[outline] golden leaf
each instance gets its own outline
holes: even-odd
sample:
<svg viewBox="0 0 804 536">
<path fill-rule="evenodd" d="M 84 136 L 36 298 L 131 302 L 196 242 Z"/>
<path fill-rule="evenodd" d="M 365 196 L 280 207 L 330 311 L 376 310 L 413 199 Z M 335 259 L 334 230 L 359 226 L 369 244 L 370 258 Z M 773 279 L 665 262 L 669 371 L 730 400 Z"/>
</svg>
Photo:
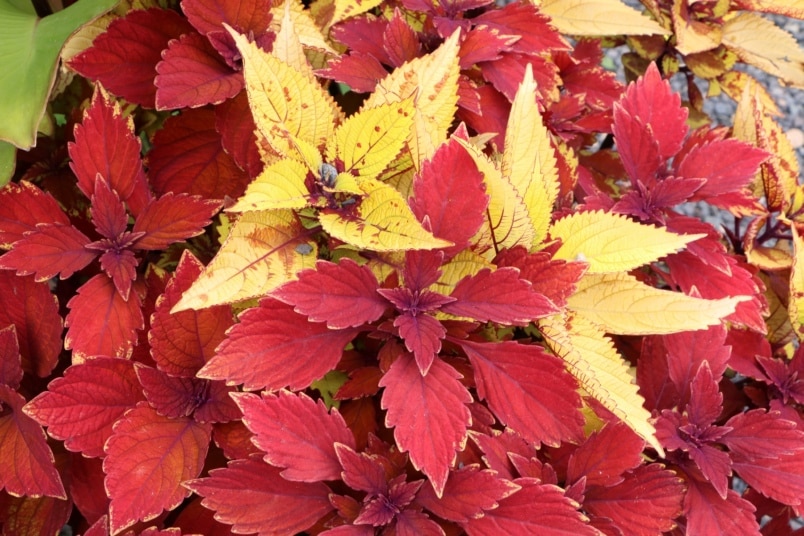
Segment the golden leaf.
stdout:
<svg viewBox="0 0 804 536">
<path fill-rule="evenodd" d="M 477 254 L 471 250 L 467 249 L 460 252 L 447 262 L 441 266 L 441 275 L 435 285 L 435 291 L 447 296 L 451 294 L 458 282 L 468 276 L 474 275 L 484 268 L 488 268 L 493 270 L 497 267 L 480 255 Z"/>
<path fill-rule="evenodd" d="M 799 19 L 804 19 L 804 0 L 741 0 L 740 5 L 741 9 L 755 11 L 780 14 Z"/>
<path fill-rule="evenodd" d="M 302 2 L 288 0 L 285 5 L 288 5 L 289 15 L 293 22 L 294 28 L 302 45 L 306 47 L 332 55 L 337 55 L 337 53 L 329 44 L 316 23 L 310 16 L 310 12 L 306 10 Z M 270 9 L 273 15 L 270 28 L 279 34 L 280 28 L 278 22 L 284 19 L 283 15 L 286 8 L 281 4 Z"/>
<path fill-rule="evenodd" d="M 638 387 L 634 381 L 627 364 L 615 349 L 611 340 L 597 326 L 586 320 L 571 313 L 563 313 L 538 320 L 539 327 L 549 348 L 566 363 L 568 371 L 572 374 L 587 393 L 618 417 L 663 456 L 663 450 L 655 435 L 655 429 L 651 422 L 651 414 L 644 407 L 644 399 L 638 392 Z"/>
<path fill-rule="evenodd" d="M 627 271 L 658 259 L 681 249 L 687 244 L 706 235 L 703 234 L 678 235 L 661 228 L 636 222 L 621 215 L 599 211 L 590 211 L 571 214 L 556 221 L 550 229 L 550 235 L 553 239 L 560 238 L 563 243 L 553 258 L 567 260 L 580 260 L 589 263 L 588 273 L 599 273 Z"/>
<path fill-rule="evenodd" d="M 298 71 L 308 74 L 313 74 L 304 52 L 299 36 L 296 31 L 293 20 L 291 16 L 291 0 L 286 0 L 282 9 L 281 27 L 276 31 L 276 36 L 271 51 L 272 55 Z"/>
<path fill-rule="evenodd" d="M 689 13 L 687 0 L 673 0 L 671 11 L 672 15 L 673 27 L 677 42 L 675 47 L 681 54 L 694 54 L 714 49 L 720 45 L 722 38 L 722 30 L 720 26 L 697 20 Z"/>
<path fill-rule="evenodd" d="M 579 36 L 636 35 L 644 35 L 655 34 L 668 35 L 670 32 L 654 21 L 644 16 L 638 11 L 616 0 L 543 0 L 539 5 L 540 11 L 551 18 L 551 24 L 564 34 Z"/>
<path fill-rule="evenodd" d="M 577 292 L 568 298 L 568 307 L 579 315 L 599 326 L 607 333 L 629 335 L 665 334 L 702 329 L 719 323 L 723 317 L 733 313 L 737 304 L 750 299 L 750 296 L 740 296 L 711 300 L 691 297 L 675 292 L 653 288 L 642 283 L 630 275 L 620 272 L 611 274 L 586 273 L 577 284 Z"/>
<path fill-rule="evenodd" d="M 247 211 L 234 223 L 227 238 L 214 258 L 173 308 L 172 313 L 189 309 L 201 309 L 215 305 L 227 304 L 262 296 L 284 283 L 294 279 L 300 270 L 314 267 L 317 256 L 317 246 L 291 210 Z"/>
<path fill-rule="evenodd" d="M 261 173 L 249 185 L 244 194 L 235 205 L 227 209 L 228 212 L 242 212 L 258 210 L 302 208 L 309 204 L 309 192 L 305 182 L 308 170 L 304 163 L 288 158 L 276 162 L 265 167 Z"/>
<path fill-rule="evenodd" d="M 800 235 L 795 225 L 791 226 L 793 241 L 794 255 L 790 278 L 790 293 L 788 309 L 789 320 L 799 341 L 804 340 L 804 241 Z"/>
</svg>

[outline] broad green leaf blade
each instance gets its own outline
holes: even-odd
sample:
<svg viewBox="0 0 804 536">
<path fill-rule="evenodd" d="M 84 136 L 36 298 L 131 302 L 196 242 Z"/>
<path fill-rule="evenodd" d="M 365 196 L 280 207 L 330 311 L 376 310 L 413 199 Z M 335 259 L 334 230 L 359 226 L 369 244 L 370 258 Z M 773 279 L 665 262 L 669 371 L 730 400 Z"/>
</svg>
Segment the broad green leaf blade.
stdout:
<svg viewBox="0 0 804 536">
<path fill-rule="evenodd" d="M 378 181 L 364 179 L 360 185 L 366 195 L 353 212 L 347 215 L 342 210 L 322 211 L 318 217 L 323 228 L 334 237 L 354 246 L 375 251 L 395 251 L 413 249 L 434 249 L 448 247 L 453 243 L 435 237 L 420 224 L 402 196 L 394 188 Z"/>
<path fill-rule="evenodd" d="M 16 165 L 16 147 L 11 143 L 4 141 L 0 141 L 0 189 L 10 181 L 13 176 Z"/>
<path fill-rule="evenodd" d="M 529 63 L 526 68 L 525 75 L 513 102 L 505 137 L 505 145 L 502 162 L 502 174 L 514 187 L 522 198 L 528 209 L 528 213 L 534 230 L 533 245 L 538 246 L 545 240 L 552 213 L 552 209 L 559 192 L 559 181 L 555 155 L 549 138 L 549 134 L 543 123 L 536 100 L 537 85 L 533 77 L 532 67 Z"/>
<path fill-rule="evenodd" d="M 646 35 L 655 34 L 666 35 L 670 32 L 654 21 L 647 17 L 642 15 L 636 10 L 616 0 L 543 0 L 540 5 L 540 11 L 551 18 L 551 23 L 563 34 L 582 36 L 628 35 Z"/>
<path fill-rule="evenodd" d="M 171 312 L 176 312 L 189 309 L 200 309 L 212 306 L 235 302 L 264 295 L 280 285 L 293 279 L 300 270 L 314 267 L 317 254 L 317 246 L 290 210 L 247 211 L 236 221 L 221 248 L 196 281 L 182 296 Z"/>
<path fill-rule="evenodd" d="M 293 159 L 287 158 L 278 161 L 266 167 L 248 187 L 244 194 L 235 205 L 226 210 L 230 212 L 241 212 L 290 208 L 300 209 L 308 205 L 310 194 L 304 181 L 309 170 L 303 163 Z"/>
<path fill-rule="evenodd" d="M 680 250 L 689 243 L 706 235 L 700 234 L 678 235 L 657 227 L 642 224 L 629 219 L 624 216 L 600 211 L 574 213 L 557 221 L 549 228 L 552 239 L 561 238 L 562 244 L 553 258 L 571 261 L 580 260 L 589 263 L 588 273 L 606 273 L 630 270 Z"/>
<path fill-rule="evenodd" d="M 4 113 L 0 115 L 0 139 L 26 150 L 35 145 L 37 128 L 44 114 L 47 101 L 55 77 L 60 51 L 68 37 L 83 25 L 106 12 L 117 4 L 117 0 L 81 0 L 63 10 L 41 19 L 29 11 L 22 11 L 10 0 L 0 0 L 0 100 L 3 104 Z"/>
<path fill-rule="evenodd" d="M 675 292 L 653 288 L 624 273 L 600 274 L 587 273 L 578 283 L 577 292 L 568 298 L 568 307 L 586 319 L 599 326 L 607 333 L 627 335 L 667 334 L 700 329 L 719 323 L 721 319 L 733 313 L 737 304 L 750 298 L 750 296 L 740 296 L 711 300 L 696 298 Z"/>
<path fill-rule="evenodd" d="M 663 455 L 663 450 L 655 435 L 655 427 L 650 423 L 651 415 L 643 406 L 644 399 L 638 392 L 638 388 L 625 362 L 614 347 L 612 341 L 596 326 L 582 317 L 564 314 L 559 314 L 539 320 L 539 326 L 550 349 L 565 361 L 569 371 L 589 394 L 627 424 L 635 432 Z"/>
</svg>

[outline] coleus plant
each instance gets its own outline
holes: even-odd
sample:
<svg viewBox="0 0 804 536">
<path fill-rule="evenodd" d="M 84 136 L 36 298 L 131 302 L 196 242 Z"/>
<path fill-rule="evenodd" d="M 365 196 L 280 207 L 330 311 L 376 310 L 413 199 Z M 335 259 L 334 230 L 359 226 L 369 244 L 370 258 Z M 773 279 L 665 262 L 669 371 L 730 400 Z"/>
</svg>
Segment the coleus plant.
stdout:
<svg viewBox="0 0 804 536">
<path fill-rule="evenodd" d="M 626 89 L 601 67 L 601 42 L 586 38 L 571 45 L 555 28 L 593 35 L 563 3 L 494 5 L 488 2 L 315 2 L 311 4 L 184 0 L 180 11 L 143 5 L 114 20 L 70 65 L 82 78 L 75 80 L 64 145 L 51 140 L 0 194 L 0 268 L 0 447 L 11 455 L 0 460 L 0 523 L 7 534 L 55 534 L 66 522 L 83 534 L 709 534 L 789 534 L 804 497 L 804 435 L 801 414 L 801 205 L 798 165 L 759 87 L 744 80 L 733 128 L 698 126 L 653 63 Z M 734 215 L 735 227 L 723 236 L 709 224 L 678 212 L 678 204 L 703 202 Z M 670 30 L 613 2 L 611 8 L 630 15 L 634 34 L 665 36 Z M 611 22 L 611 34 L 631 33 Z"/>
</svg>

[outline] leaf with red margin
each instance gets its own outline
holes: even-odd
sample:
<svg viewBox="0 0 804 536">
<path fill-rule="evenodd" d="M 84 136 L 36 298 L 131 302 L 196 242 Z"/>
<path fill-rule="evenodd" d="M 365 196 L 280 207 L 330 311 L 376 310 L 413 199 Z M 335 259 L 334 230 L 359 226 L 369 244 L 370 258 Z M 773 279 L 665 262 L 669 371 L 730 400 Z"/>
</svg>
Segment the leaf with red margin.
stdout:
<svg viewBox="0 0 804 536">
<path fill-rule="evenodd" d="M 95 91 L 90 105 L 83 115 L 82 123 L 74 127 L 74 142 L 68 142 L 68 150 L 71 160 L 70 167 L 78 179 L 78 186 L 87 198 L 91 198 L 94 194 L 96 183 L 99 177 L 125 201 L 134 194 L 136 190 L 147 189 L 146 180 L 140 156 L 141 146 L 140 140 L 135 136 L 132 117 L 124 117 L 120 107 L 105 91 L 98 87 Z M 122 72 L 126 70 L 118 64 L 115 69 Z"/>
<path fill-rule="evenodd" d="M 156 75 L 156 66 L 162 59 L 161 54 L 171 40 L 179 38 L 183 34 L 194 30 L 186 19 L 173 10 L 152 8 L 145 10 L 131 10 L 125 18 L 113 20 L 106 31 L 95 39 L 91 47 L 70 60 L 67 65 L 85 77 L 100 81 L 108 90 L 130 102 L 154 109 L 156 89 L 153 82 Z"/>
<path fill-rule="evenodd" d="M 623 473 L 640 465 L 642 461 L 642 452 L 645 446 L 645 441 L 638 437 L 628 426 L 620 422 L 609 422 L 601 429 L 591 434 L 571 455 L 568 462 L 566 479 L 568 483 L 574 483 L 585 477 L 587 486 L 612 486 L 623 482 Z"/>
<path fill-rule="evenodd" d="M 205 227 L 211 223 L 211 218 L 221 208 L 221 204 L 215 200 L 209 200 L 196 195 L 178 194 L 168 193 L 150 202 L 137 217 L 133 229 L 133 233 L 145 233 L 142 237 L 137 240 L 135 247 L 142 250 L 158 250 L 165 249 L 171 244 L 202 234 Z"/>
<path fill-rule="evenodd" d="M 447 331 L 438 319 L 426 314 L 403 313 L 395 318 L 393 325 L 398 328 L 400 337 L 404 340 L 406 348 L 413 353 L 421 375 L 427 375 L 442 346 L 441 342 Z"/>
<path fill-rule="evenodd" d="M 136 371 L 148 403 L 161 415 L 172 418 L 192 417 L 198 422 L 226 422 L 239 419 L 241 414 L 228 395 L 234 389 L 219 382 L 194 378 L 170 376 L 153 368 L 137 364 Z"/>
<path fill-rule="evenodd" d="M 520 278 L 531 282 L 534 290 L 546 297 L 558 307 L 566 306 L 567 298 L 576 291 L 576 284 L 587 270 L 588 264 L 581 262 L 569 262 L 552 258 L 553 251 L 550 247 L 534 253 L 529 253 L 524 247 L 518 246 L 512 249 L 503 250 L 495 257 L 494 262 L 499 268 L 510 266 L 520 269 Z"/>
<path fill-rule="evenodd" d="M 199 310 L 186 310 L 171 315 L 170 310 L 179 300 L 183 292 L 187 290 L 201 273 L 204 267 L 189 251 L 185 251 L 163 295 L 158 298 L 152 318 L 149 339 L 152 355 L 159 370 L 175 376 L 194 377 L 197 371 L 213 356 L 218 345 L 224 340 L 226 331 L 234 322 L 232 309 L 230 305 L 215 306 Z"/>
<path fill-rule="evenodd" d="M 0 191 L 0 248 L 9 249 L 14 242 L 23 238 L 26 232 L 35 231 L 40 224 L 53 224 L 70 225 L 70 220 L 61 209 L 57 201 L 48 193 L 44 192 L 30 182 L 22 181 L 18 183 L 7 183 Z"/>
<path fill-rule="evenodd" d="M 422 168 L 413 183 L 413 197 L 410 201 L 410 207 L 420 222 L 429 217 L 430 229 L 434 236 L 453 242 L 455 245 L 443 250 L 448 258 L 467 248 L 471 239 L 483 223 L 489 198 L 485 191 L 482 174 L 478 170 L 474 160 L 457 140 L 452 139 L 439 147 L 431 159 L 423 163 Z"/>
<path fill-rule="evenodd" d="M 0 269 L 15 270 L 17 275 L 33 275 L 36 281 L 46 281 L 57 275 L 62 279 L 68 278 L 91 263 L 97 256 L 97 252 L 87 249 L 90 239 L 69 224 L 54 223 L 38 225 L 34 231 L 28 232 L 19 240 L 14 243 L 11 250 L 0 257 Z"/>
<path fill-rule="evenodd" d="M 359 333 L 359 329 L 331 330 L 323 323 L 310 322 L 305 316 L 294 312 L 292 307 L 270 298 L 264 298 L 258 306 L 248 310 L 240 316 L 240 322 L 232 328 L 214 356 L 198 373 L 198 377 L 224 380 L 230 385 L 242 383 L 245 390 L 267 389 L 276 390 L 289 386 L 291 390 L 301 390 L 333 369 L 340 360 L 344 347 Z"/>
<path fill-rule="evenodd" d="M 483 322 L 491 321 L 507 325 L 525 325 L 533 320 L 556 313 L 560 310 L 546 297 L 536 292 L 528 281 L 519 278 L 519 270 L 512 268 L 500 268 L 495 271 L 484 269 L 459 281 L 450 296 L 457 300 L 441 306 L 441 311 L 454 315 L 468 317 Z"/>
<path fill-rule="evenodd" d="M 404 354 L 393 363 L 380 382 L 380 386 L 385 388 L 381 404 L 382 408 L 387 410 L 385 425 L 394 428 L 394 437 L 401 452 L 408 452 L 414 467 L 428 476 L 436 494 L 441 497 L 451 467 L 456 458 L 456 453 L 464 448 L 471 417 L 467 404 L 472 401 L 472 396 L 459 381 L 461 375 L 453 368 L 441 360 L 434 360 L 426 376 L 422 376 L 415 360 Z M 423 435 L 422 429 L 429 431 Z"/>
<path fill-rule="evenodd" d="M 338 443 L 333 446 L 338 460 L 343 470 L 341 475 L 344 483 L 354 490 L 364 491 L 370 495 L 382 495 L 388 492 L 388 476 L 386 472 L 386 466 L 381 462 L 388 460 L 383 460 L 379 455 L 362 452 L 357 452 L 351 447 Z"/>
<path fill-rule="evenodd" d="M 116 533 L 138 521 L 147 521 L 156 517 L 164 511 L 174 509 L 190 493 L 180 484 L 198 476 L 203 468 L 211 436 L 211 425 L 198 423 L 190 419 L 172 419 L 161 416 L 144 402 L 140 402 L 135 408 L 129 411 L 115 424 L 113 433 L 105 445 L 106 457 L 102 466 L 106 475 L 105 486 L 110 499 L 110 527 L 112 532 Z"/>
<path fill-rule="evenodd" d="M 222 30 L 224 22 L 241 33 L 253 32 L 256 36 L 267 30 L 272 18 L 271 11 L 272 3 L 268 0 L 245 0 L 237 2 L 229 2 L 225 0 L 183 0 L 181 4 L 182 10 L 192 25 L 202 34 L 206 34 Z"/>
<path fill-rule="evenodd" d="M 675 519 L 682 513 L 682 506 L 685 488 L 682 480 L 672 471 L 664 469 L 660 464 L 651 464 L 644 466 L 640 466 L 625 475 L 622 481 L 610 486 L 588 486 L 584 492 L 583 509 L 592 516 L 592 524 L 595 525 L 595 517 L 608 518 L 625 534 L 659 534 L 672 530 L 676 525 Z"/>
<path fill-rule="evenodd" d="M 706 482 L 701 482 L 695 479 L 689 479 L 687 483 L 687 490 L 684 502 L 684 512 L 687 519 L 686 534 L 705 535 L 713 534 L 735 536 L 759 536 L 760 532 L 754 513 L 756 509 L 752 503 L 742 498 L 733 490 L 728 490 L 728 494 L 725 499 L 720 496 L 711 485 Z"/>
<path fill-rule="evenodd" d="M 7 508 L 0 508 L 5 510 L 2 515 L 3 521 L 3 534 L 26 536 L 31 535 L 59 534 L 69 520 L 73 509 L 71 501 L 52 497 L 37 497 L 23 496 L 21 497 L 9 497 Z"/>
<path fill-rule="evenodd" d="M 183 108 L 194 108 L 210 104 L 218 104 L 238 94 L 245 86 L 242 72 L 233 71 L 225 62 L 219 53 L 204 36 L 196 33 L 187 33 L 178 40 L 171 41 L 167 50 L 162 53 L 163 60 L 155 66 L 158 74 L 153 82 L 157 88 L 155 102 L 157 110 L 165 110 Z"/>
<path fill-rule="evenodd" d="M 63 376 L 55 379 L 48 386 L 48 390 L 38 395 L 25 406 L 25 413 L 47 428 L 49 435 L 63 441 L 66 449 L 73 452 L 80 452 L 89 457 L 103 456 L 103 446 L 112 433 L 112 425 L 127 411 L 145 399 L 132 362 L 118 358 L 96 358 L 67 368 Z"/>
<path fill-rule="evenodd" d="M 668 81 L 663 80 L 655 63 L 651 63 L 646 70 L 645 74 L 627 87 L 625 93 L 614 109 L 614 131 L 619 151 L 623 154 L 621 145 L 627 145 L 633 148 L 637 141 L 631 136 L 617 135 L 622 125 L 622 121 L 635 121 L 640 123 L 657 145 L 658 155 L 663 161 L 679 152 L 688 130 L 687 123 L 687 110 L 681 106 L 681 99 L 679 94 L 673 92 Z M 631 151 L 632 157 L 637 155 Z M 624 164 L 628 165 L 624 156 Z M 632 158 L 631 162 L 637 161 Z"/>
<path fill-rule="evenodd" d="M 136 292 L 131 293 L 128 302 L 124 300 L 117 291 L 112 280 L 104 274 L 98 274 L 84 284 L 66 305 L 70 310 L 66 318 L 65 324 L 68 328 L 65 340 L 65 348 L 73 351 L 73 363 L 79 363 L 85 359 L 98 356 L 119 357 L 130 357 L 137 335 L 136 331 L 144 327 L 144 320 L 140 306 L 140 299 Z"/>
<path fill-rule="evenodd" d="M 377 292 L 379 285 L 375 276 L 368 267 L 360 265 L 348 258 L 342 258 L 338 264 L 321 260 L 317 261 L 315 270 L 304 270 L 298 274 L 298 279 L 285 284 L 272 292 L 272 296 L 288 304 L 293 305 L 296 312 L 308 316 L 312 322 L 325 322 L 329 328 L 338 329 L 361 326 L 379 319 L 390 305 Z"/>
<path fill-rule="evenodd" d="M 477 465 L 469 465 L 450 472 L 442 497 L 438 499 L 431 486 L 424 486 L 417 495 L 416 502 L 429 511 L 441 518 L 451 521 L 462 523 L 483 515 L 484 511 L 495 509 L 499 505 L 499 501 L 509 496 L 519 490 L 519 486 L 510 481 L 500 478 L 494 471 L 482 469 Z"/>
<path fill-rule="evenodd" d="M 239 168 L 245 171 L 249 179 L 257 176 L 264 166 L 257 147 L 256 128 L 249 106 L 246 92 L 241 92 L 236 96 L 215 107 L 215 127 L 221 136 L 221 143 L 224 151 L 232 157 Z M 233 192 L 230 197 L 237 197 L 243 192 Z"/>
<path fill-rule="evenodd" d="M 23 377 L 23 372 L 16 331 L 16 327 L 12 324 L 0 330 L 0 384 L 5 385 L 15 390 L 18 388 Z"/>
<path fill-rule="evenodd" d="M 461 346 L 472 364 L 479 397 L 488 402 L 489 407 L 498 419 L 531 442 L 556 446 L 563 440 L 578 440 L 583 437 L 582 428 L 584 420 L 579 410 L 581 403 L 575 380 L 566 371 L 562 361 L 558 358 L 546 353 L 541 346 L 520 344 L 512 341 L 496 343 L 480 343 L 461 340 L 449 339 Z"/>
<path fill-rule="evenodd" d="M 248 393 L 232 395 L 243 414 L 243 423 L 254 433 L 253 443 L 265 452 L 264 461 L 282 469 L 281 476 L 289 481 L 310 482 L 340 479 L 342 469 L 333 445 L 338 443 L 355 448 L 354 437 L 336 408 L 329 412 L 321 399 L 317 403 L 303 393 L 295 394 L 282 390 L 275 394 L 263 393 L 261 397 Z"/>
<path fill-rule="evenodd" d="M 63 330 L 61 318 L 58 313 L 59 305 L 55 296 L 50 292 L 49 285 L 45 282 L 39 283 L 29 276 L 24 277 L 16 276 L 10 271 L 0 270 L 0 326 L 14 325 L 16 330 L 23 371 L 41 377 L 49 376 L 57 363 L 62 347 L 61 335 Z"/>
<path fill-rule="evenodd" d="M 249 181 L 249 176 L 241 170 L 232 158 L 225 152 L 221 143 L 221 136 L 215 129 L 215 111 L 208 108 L 183 110 L 181 115 L 168 118 L 163 127 L 154 136 L 152 149 L 148 155 L 149 174 L 150 182 L 156 194 L 161 196 L 168 193 L 198 195 L 206 199 L 220 200 L 227 196 L 234 198 L 241 196 Z"/>
<path fill-rule="evenodd" d="M 486 511 L 484 516 L 470 520 L 461 524 L 470 536 L 498 536 L 502 534 L 537 534 L 541 536 L 590 536 L 599 534 L 595 529 L 586 523 L 586 519 L 576 508 L 577 504 L 566 496 L 563 490 L 555 485 L 543 484 L 532 478 L 518 478 L 513 481 L 522 489 L 499 501 L 498 508 Z"/>
<path fill-rule="evenodd" d="M 283 534 L 294 534 L 309 528 L 320 518 L 333 509 L 328 497 L 331 491 L 326 485 L 320 482 L 309 483 L 288 481 L 280 476 L 280 469 L 273 467 L 259 459 L 253 457 L 247 460 L 234 460 L 225 468 L 212 469 L 209 477 L 185 482 L 184 486 L 203 497 L 202 505 L 216 512 L 217 521 L 233 525 L 233 531 L 244 534 L 257 532 Z"/>
<path fill-rule="evenodd" d="M 6 385 L 0 385 L 0 451 L 4 452 L 0 459 L 0 488 L 15 496 L 25 495 L 34 497 L 47 496 L 66 499 L 67 496 L 55 464 L 55 458 L 48 444 L 42 427 L 22 411 L 25 401 L 23 397 Z"/>
</svg>

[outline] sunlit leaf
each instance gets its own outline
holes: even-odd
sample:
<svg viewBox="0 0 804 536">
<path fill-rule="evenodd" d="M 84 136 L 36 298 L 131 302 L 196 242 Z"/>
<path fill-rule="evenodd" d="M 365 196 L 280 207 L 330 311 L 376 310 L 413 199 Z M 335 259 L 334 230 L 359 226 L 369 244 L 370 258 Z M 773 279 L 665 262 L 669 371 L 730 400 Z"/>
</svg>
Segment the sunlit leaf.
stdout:
<svg viewBox="0 0 804 536">
<path fill-rule="evenodd" d="M 540 11 L 551 18 L 551 22 L 561 33 L 580 36 L 633 35 L 648 35 L 655 34 L 666 35 L 670 33 L 660 25 L 631 7 L 616 0 L 543 0 L 539 5 Z"/>
</svg>

